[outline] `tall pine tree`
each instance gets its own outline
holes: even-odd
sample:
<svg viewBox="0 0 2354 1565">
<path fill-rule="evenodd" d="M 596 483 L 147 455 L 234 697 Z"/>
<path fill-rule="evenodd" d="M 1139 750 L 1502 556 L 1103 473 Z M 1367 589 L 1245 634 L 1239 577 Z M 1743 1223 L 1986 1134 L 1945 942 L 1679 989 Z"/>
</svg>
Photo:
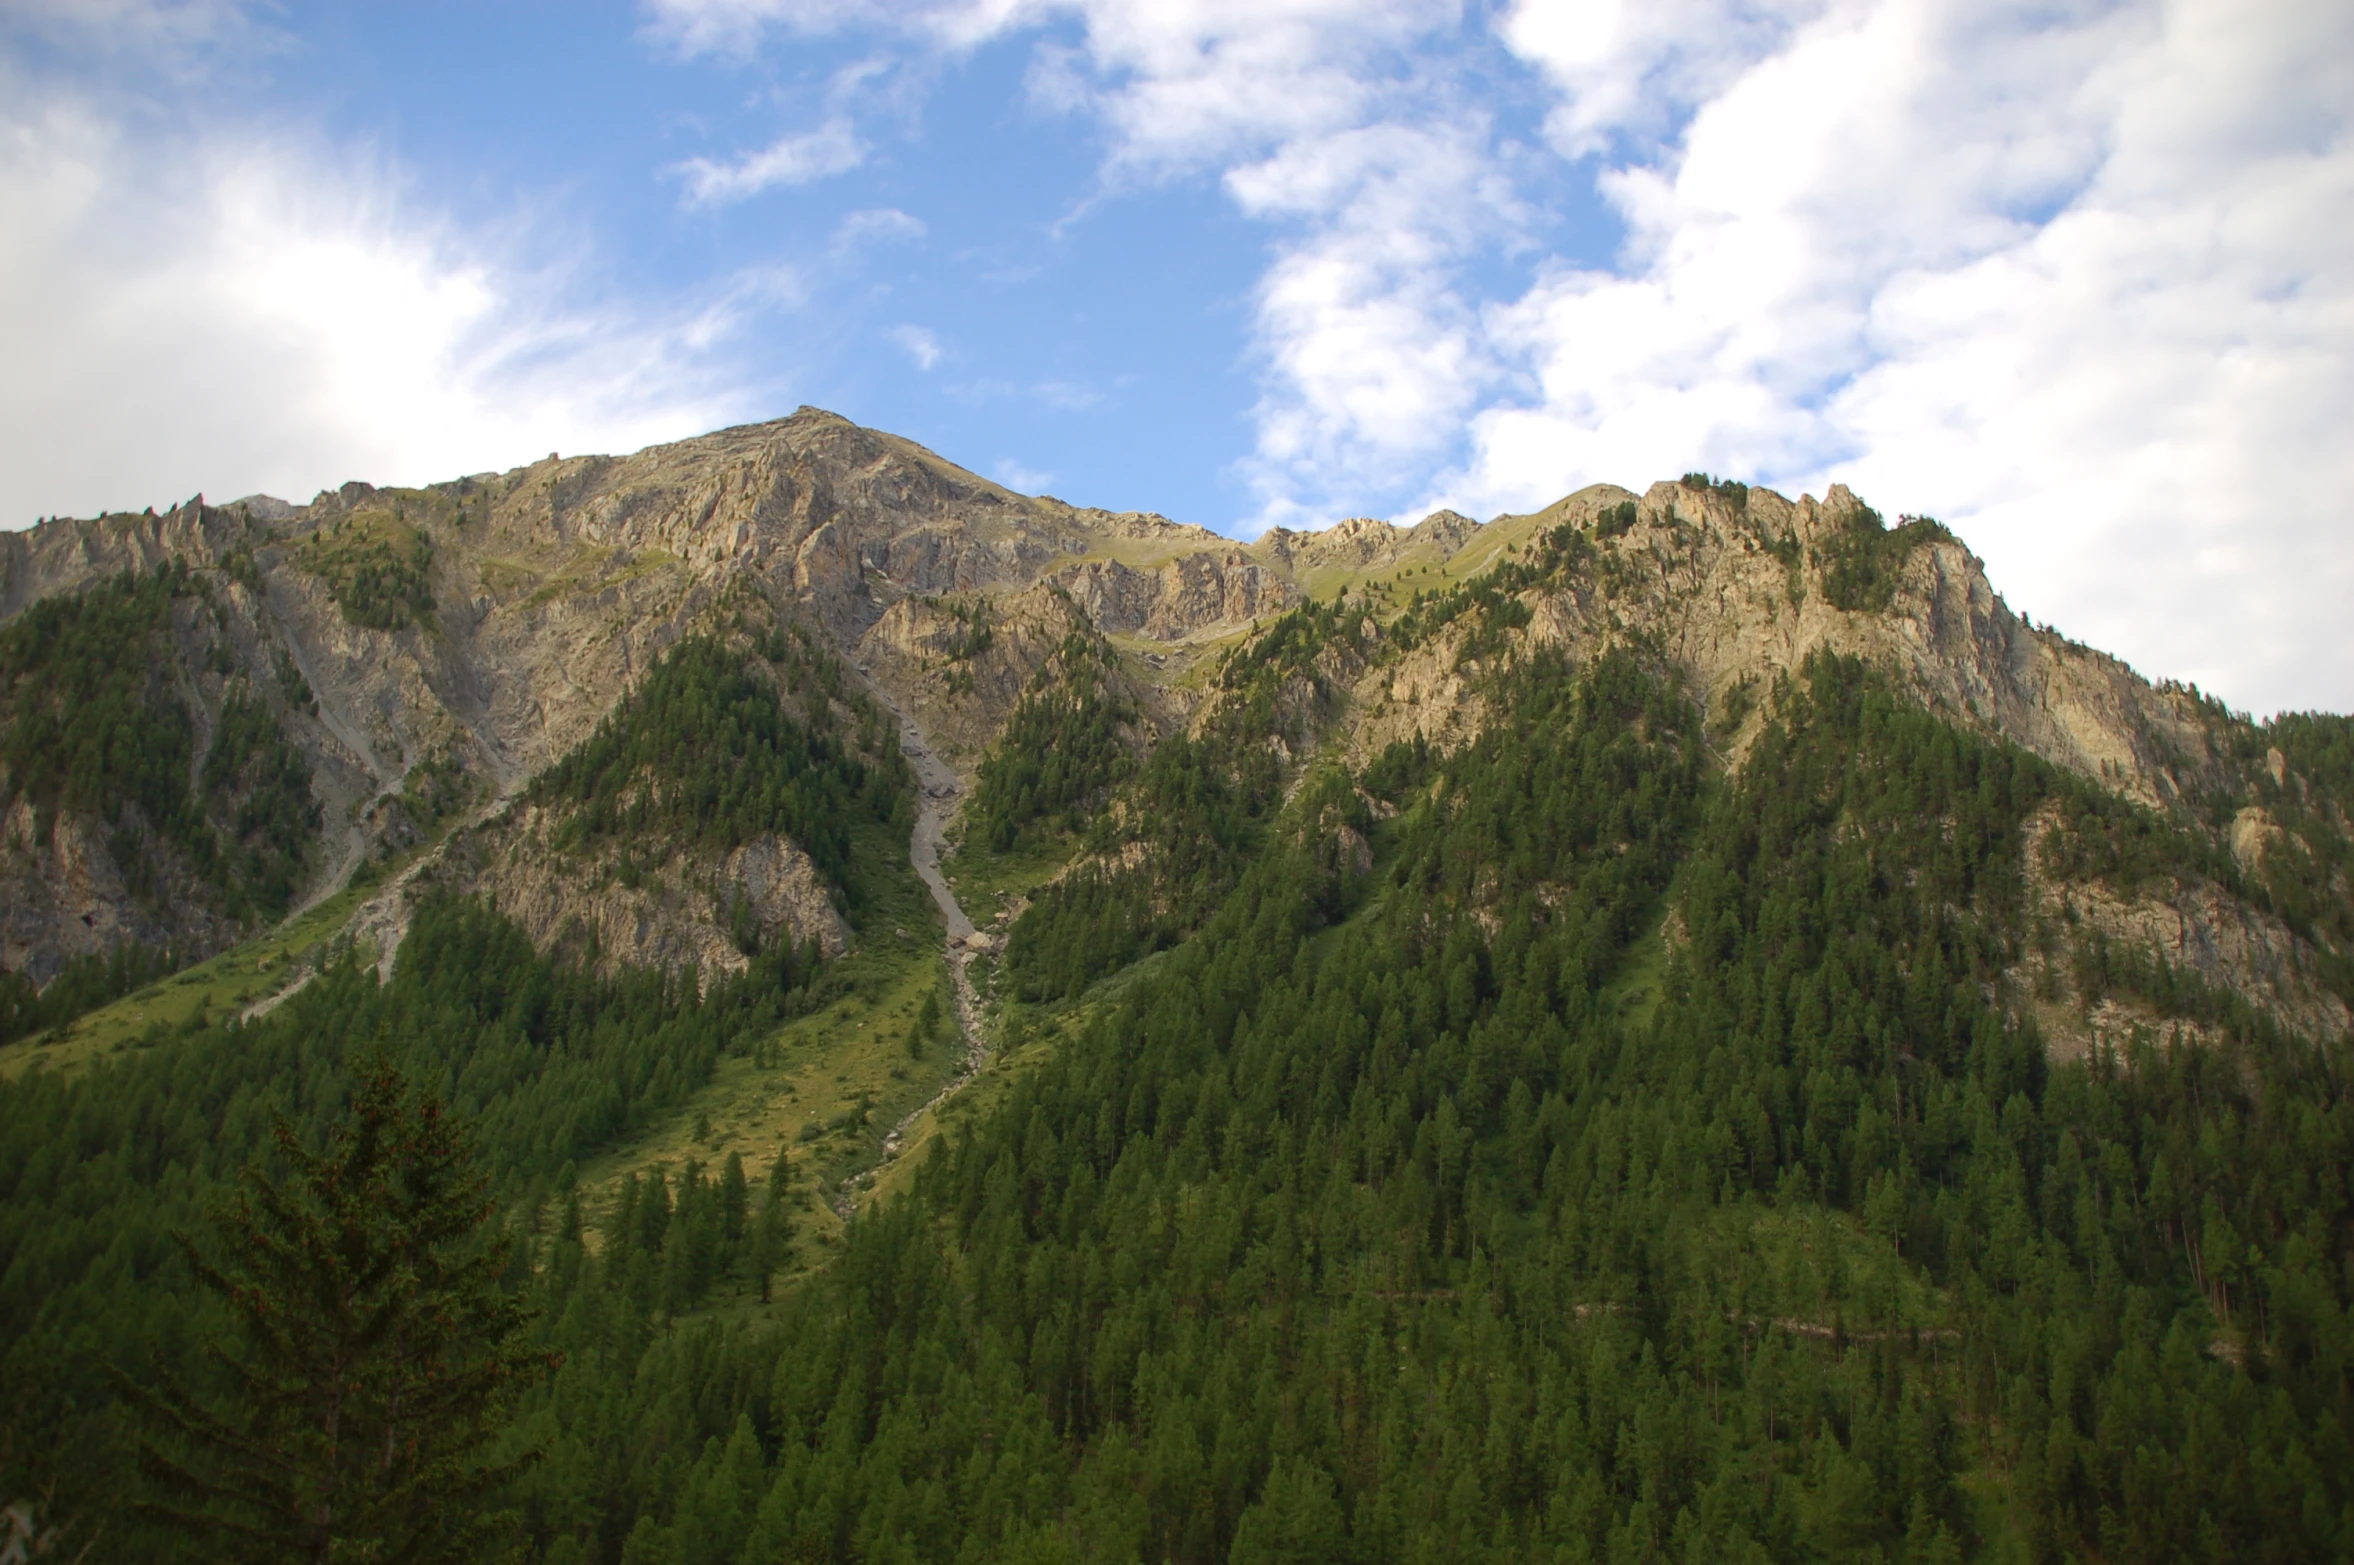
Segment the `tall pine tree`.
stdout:
<svg viewBox="0 0 2354 1565">
<path fill-rule="evenodd" d="M 235 1339 L 212 1350 L 227 1395 L 207 1398 L 167 1369 L 133 1392 L 155 1428 L 142 1449 L 150 1515 L 175 1527 L 196 1555 L 234 1561 L 430 1562 L 473 1558 L 506 1521 L 494 1497 L 533 1454 L 495 1455 L 512 1395 L 549 1366 L 523 1346 L 524 1308 L 499 1285 L 507 1247 L 486 1227 L 492 1208 L 464 1131 L 436 1096 L 409 1087 L 381 1061 L 365 1071 L 347 1116 L 316 1154 L 282 1121 L 274 1138 L 290 1172 L 281 1180 L 249 1168 L 209 1247 L 182 1238 L 198 1276 L 228 1303 Z"/>
</svg>

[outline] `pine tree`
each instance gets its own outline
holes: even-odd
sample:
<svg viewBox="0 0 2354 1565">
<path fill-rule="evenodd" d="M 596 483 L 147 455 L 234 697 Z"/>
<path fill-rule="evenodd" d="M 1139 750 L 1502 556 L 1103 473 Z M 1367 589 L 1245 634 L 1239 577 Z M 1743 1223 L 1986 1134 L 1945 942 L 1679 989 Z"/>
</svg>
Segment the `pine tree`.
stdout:
<svg viewBox="0 0 2354 1565">
<path fill-rule="evenodd" d="M 751 1265 L 760 1302 L 770 1302 L 772 1279 L 775 1271 L 784 1265 L 790 1256 L 790 1221 L 787 1206 L 790 1166 L 781 1150 L 775 1158 L 768 1176 L 766 1194 L 752 1232 Z"/>
<path fill-rule="evenodd" d="M 746 1234 L 749 1212 L 749 1197 L 741 1154 L 731 1150 L 724 1166 L 720 1186 L 720 1200 L 726 1249 L 731 1264 Z"/>
<path fill-rule="evenodd" d="M 919 1059 L 924 1057 L 931 1041 L 941 1031 L 942 1009 L 939 989 L 936 985 L 926 996 L 910 1028 L 905 1041 L 906 1051 L 910 1058 Z"/>
<path fill-rule="evenodd" d="M 494 1505 L 498 1489 L 537 1454 L 494 1454 L 512 1396 L 551 1365 L 521 1343 L 526 1311 L 497 1285 L 507 1250 L 485 1227 L 492 1212 L 464 1130 L 431 1093 L 412 1090 L 382 1061 L 365 1072 L 347 1115 L 316 1154 L 282 1121 L 274 1137 L 290 1175 L 279 1181 L 249 1166 L 236 1196 L 218 1216 L 213 1256 L 186 1235 L 181 1241 L 200 1279 L 228 1304 L 236 1339 L 211 1354 L 230 1394 L 212 1401 L 163 1368 L 150 1386 L 125 1386 L 155 1426 L 140 1450 L 152 1491 L 142 1508 L 213 1558 L 237 1561 L 437 1561 L 473 1558 L 507 1520 Z"/>
</svg>

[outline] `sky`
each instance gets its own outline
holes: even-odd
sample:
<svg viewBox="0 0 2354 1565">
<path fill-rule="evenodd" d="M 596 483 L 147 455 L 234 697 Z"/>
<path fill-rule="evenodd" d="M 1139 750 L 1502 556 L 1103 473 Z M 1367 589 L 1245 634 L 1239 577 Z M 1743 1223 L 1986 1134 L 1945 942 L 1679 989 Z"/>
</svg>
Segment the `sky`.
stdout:
<svg viewBox="0 0 2354 1565">
<path fill-rule="evenodd" d="M 1270 525 L 1529 510 L 1596 480 L 1638 487 L 1694 469 L 1817 496 L 1842 481 L 1889 515 L 1933 514 L 1963 536 L 2016 609 L 2251 713 L 2354 705 L 2354 8 L 2343 0 L 1303 0 L 469 0 L 0 0 L 0 525 L 264 491 L 297 500 L 350 479 L 416 484 L 572 452 L 623 451 L 813 404 L 912 438 L 1011 487 L 1253 535 Z"/>
</svg>

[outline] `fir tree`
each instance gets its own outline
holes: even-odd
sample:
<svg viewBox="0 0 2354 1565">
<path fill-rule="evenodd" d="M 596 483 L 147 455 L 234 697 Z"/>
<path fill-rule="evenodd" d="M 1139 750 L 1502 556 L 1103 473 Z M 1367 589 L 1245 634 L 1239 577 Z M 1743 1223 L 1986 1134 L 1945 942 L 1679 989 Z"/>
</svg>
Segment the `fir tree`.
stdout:
<svg viewBox="0 0 2354 1565">
<path fill-rule="evenodd" d="M 166 1369 L 147 1387 L 125 1385 L 155 1425 L 140 1454 L 153 1489 L 142 1508 L 215 1559 L 420 1562 L 472 1558 L 505 1521 L 492 1498 L 533 1455 L 493 1455 L 512 1396 L 550 1366 L 521 1343 L 527 1312 L 498 1286 L 506 1248 L 484 1229 L 492 1209 L 464 1131 L 432 1094 L 411 1089 L 381 1061 L 364 1073 L 348 1114 L 316 1154 L 281 1120 L 274 1137 L 290 1175 L 279 1181 L 250 1166 L 218 1222 L 213 1253 L 185 1235 L 181 1241 L 199 1278 L 228 1304 L 236 1340 L 211 1352 L 229 1395 L 208 1399 Z"/>
<path fill-rule="evenodd" d="M 790 1254 L 790 1223 L 787 1204 L 790 1176 L 789 1162 L 780 1150 L 771 1166 L 764 1200 L 752 1231 L 751 1261 L 759 1299 L 763 1303 L 770 1302 L 773 1274 L 789 1261 Z"/>
</svg>

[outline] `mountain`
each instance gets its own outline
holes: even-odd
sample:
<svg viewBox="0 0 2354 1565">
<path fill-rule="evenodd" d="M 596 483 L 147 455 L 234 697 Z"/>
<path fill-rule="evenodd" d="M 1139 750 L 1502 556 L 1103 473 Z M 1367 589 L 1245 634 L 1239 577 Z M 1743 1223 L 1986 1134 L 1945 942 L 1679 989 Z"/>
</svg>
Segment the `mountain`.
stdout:
<svg viewBox="0 0 2354 1565">
<path fill-rule="evenodd" d="M 370 1038 L 472 1115 L 549 1337 L 573 1357 L 527 1415 L 552 1453 L 522 1494 L 534 1558 L 1389 1558 L 1423 1554 L 2166 1558 L 2195 1547 L 2331 1558 L 2354 1546 L 2346 1308 L 2353 1290 L 2354 723 L 2314 713 L 2256 723 L 2012 614 L 1962 543 L 1936 522 L 1690 475 L 1637 492 L 1596 485 L 1529 515 L 1273 531 L 1248 546 L 1161 518 L 1014 494 L 906 441 L 807 410 L 624 458 L 561 458 L 446 483 L 43 523 L 0 550 L 0 1278 L 7 1393 L 49 1441 L 22 1471 L 103 1473 L 122 1458 L 99 1368 L 190 1342 L 186 1270 L 161 1238 L 257 1145 L 264 1102 L 317 1133 Z M 754 1254 L 746 1169 L 794 1241 Z"/>
</svg>

